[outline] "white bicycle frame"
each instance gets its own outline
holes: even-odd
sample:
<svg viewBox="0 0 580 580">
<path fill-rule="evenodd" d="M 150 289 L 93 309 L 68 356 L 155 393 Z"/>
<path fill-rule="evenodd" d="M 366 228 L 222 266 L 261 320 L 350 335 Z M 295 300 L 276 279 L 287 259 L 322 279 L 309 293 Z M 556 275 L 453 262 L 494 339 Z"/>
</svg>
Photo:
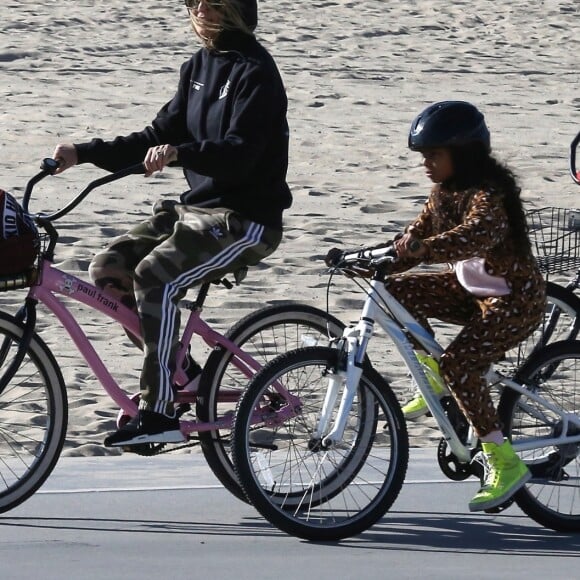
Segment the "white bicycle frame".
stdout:
<svg viewBox="0 0 580 580">
<path fill-rule="evenodd" d="M 471 460 L 471 450 L 475 443 L 475 433 L 471 434 L 466 445 L 458 437 L 414 352 L 414 348 L 407 335 L 411 335 L 423 348 L 438 361 L 444 350 L 432 336 L 386 289 L 382 281 L 372 279 L 358 324 L 344 329 L 342 343 L 346 351 L 346 368 L 329 376 L 329 384 L 317 429 L 314 436 L 322 440 L 322 445 L 328 448 L 341 441 L 351 407 L 357 391 L 368 344 L 373 335 L 375 322 L 379 324 L 392 340 L 404 361 L 450 449 L 460 462 L 466 463 Z M 561 435 L 557 437 L 532 437 L 518 440 L 514 445 L 515 451 L 520 451 L 580 442 L 580 435 L 566 435 L 570 423 L 580 430 L 580 417 L 575 414 L 567 414 L 536 393 L 492 370 L 486 376 L 489 384 L 498 384 L 516 391 L 539 404 L 559 417 L 562 421 Z M 528 414 L 537 416 L 542 413 L 536 407 L 527 409 Z M 333 422 L 331 418 L 340 394 L 340 403 Z M 524 409 L 525 400 L 520 403 Z"/>
</svg>

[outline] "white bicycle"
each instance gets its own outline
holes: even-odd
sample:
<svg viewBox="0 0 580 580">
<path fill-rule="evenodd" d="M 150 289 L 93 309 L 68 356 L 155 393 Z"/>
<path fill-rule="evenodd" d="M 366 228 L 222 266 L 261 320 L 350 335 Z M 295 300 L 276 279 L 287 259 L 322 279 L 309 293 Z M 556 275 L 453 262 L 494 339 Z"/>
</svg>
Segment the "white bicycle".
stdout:
<svg viewBox="0 0 580 580">
<path fill-rule="evenodd" d="M 417 360 L 410 336 L 438 361 L 444 349 L 385 288 L 378 273 L 371 281 L 352 278 L 367 294 L 358 323 L 345 329 L 344 334 L 329 347 L 305 347 L 285 353 L 268 363 L 253 379 L 237 405 L 233 435 L 233 461 L 239 481 L 252 504 L 271 523 L 290 534 L 312 540 L 336 540 L 359 533 L 370 527 L 388 511 L 402 489 L 408 461 L 408 434 L 400 406 L 387 380 L 378 374 L 365 355 L 377 322 L 391 339 L 424 397 L 442 435 L 436 455 L 443 474 L 455 481 L 473 476 L 483 479 L 483 466 L 479 460 L 480 444 L 450 394 L 441 399 L 432 391 L 427 369 Z M 580 531 L 580 374 L 580 341 L 562 341 L 535 352 L 511 379 L 491 369 L 487 376 L 491 388 L 499 388 L 498 411 L 514 447 L 530 469 L 534 478 L 510 500 L 492 512 L 501 511 L 515 501 L 525 513 L 542 525 L 560 531 Z M 344 273 L 355 265 L 374 268 L 393 258 L 389 249 L 342 254 L 335 269 Z"/>
</svg>

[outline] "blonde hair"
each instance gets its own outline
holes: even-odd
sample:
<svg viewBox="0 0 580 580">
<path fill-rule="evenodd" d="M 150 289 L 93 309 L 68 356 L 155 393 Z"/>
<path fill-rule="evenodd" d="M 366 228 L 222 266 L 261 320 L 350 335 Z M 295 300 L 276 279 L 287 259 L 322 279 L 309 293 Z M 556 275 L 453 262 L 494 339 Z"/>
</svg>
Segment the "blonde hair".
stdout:
<svg viewBox="0 0 580 580">
<path fill-rule="evenodd" d="M 253 36 L 253 31 L 243 19 L 243 9 L 238 0 L 220 0 L 221 7 L 218 9 L 222 15 L 222 22 L 212 31 L 216 33 L 212 38 L 206 38 L 202 37 L 194 30 L 206 48 L 211 49 L 216 49 L 216 42 L 219 38 L 220 33 L 227 30 L 239 31 Z M 194 13 L 190 10 L 189 14 L 192 25 L 199 22 Z M 203 24 L 207 27 L 207 23 Z"/>
</svg>

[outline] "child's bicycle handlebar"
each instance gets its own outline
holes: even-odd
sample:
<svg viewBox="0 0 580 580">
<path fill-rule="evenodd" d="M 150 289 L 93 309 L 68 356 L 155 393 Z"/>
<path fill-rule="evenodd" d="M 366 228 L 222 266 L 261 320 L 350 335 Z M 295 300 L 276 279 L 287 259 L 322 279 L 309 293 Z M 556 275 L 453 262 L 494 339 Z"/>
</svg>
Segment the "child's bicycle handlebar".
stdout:
<svg viewBox="0 0 580 580">
<path fill-rule="evenodd" d="M 331 267 L 348 270 L 348 266 L 358 266 L 366 268 L 375 269 L 386 263 L 391 263 L 396 262 L 398 258 L 395 247 L 391 242 L 385 246 L 377 248 L 371 248 L 356 250 L 341 250 L 337 248 L 330 250 L 326 258 L 326 264 Z M 411 252 L 419 249 L 421 242 L 417 240 L 413 240 L 410 245 Z"/>
</svg>

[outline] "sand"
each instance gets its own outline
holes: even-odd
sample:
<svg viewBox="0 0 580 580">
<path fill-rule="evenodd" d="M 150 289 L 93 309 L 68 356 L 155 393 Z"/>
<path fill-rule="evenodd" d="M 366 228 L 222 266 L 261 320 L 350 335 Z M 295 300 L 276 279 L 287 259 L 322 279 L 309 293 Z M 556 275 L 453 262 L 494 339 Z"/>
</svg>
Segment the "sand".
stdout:
<svg viewBox="0 0 580 580">
<path fill-rule="evenodd" d="M 580 7 L 577 0 L 495 3 L 483 0 L 446 2 L 422 1 L 399 3 L 385 0 L 289 2 L 285 0 L 262 0 L 258 36 L 275 57 L 288 90 L 291 139 L 289 179 L 295 202 L 286 215 L 284 242 L 275 254 L 251 272 L 240 289 L 213 291 L 207 314 L 222 331 L 256 306 L 290 298 L 325 308 L 327 278 L 321 259 L 332 245 L 350 247 L 388 239 L 417 214 L 430 188 L 417 155 L 406 148 L 407 133 L 412 118 L 430 102 L 447 99 L 468 99 L 485 111 L 496 154 L 519 174 L 528 208 L 552 205 L 575 208 L 579 191 L 567 174 L 568 145 L 580 127 L 580 42 Z M 83 141 L 96 136 L 109 138 L 143 128 L 173 93 L 180 65 L 197 46 L 180 2 L 118 2 L 4 0 L 0 44 L 0 93 L 3 104 L 0 114 L 0 186 L 20 196 L 28 178 L 36 172 L 40 159 L 50 156 L 57 142 Z M 180 169 L 171 169 L 148 179 L 135 176 L 96 192 L 60 224 L 62 236 L 57 256 L 58 267 L 84 278 L 93 253 L 150 212 L 151 205 L 161 197 L 172 198 L 185 189 Z M 113 428 L 114 408 L 69 340 L 47 315 L 40 315 L 41 334 L 54 349 L 68 385 L 71 409 L 65 455 L 90 455 L 106 453 L 100 444 L 104 431 Z M 135 391 L 141 358 L 119 331 L 88 311 L 77 314 L 122 385 Z M 41 183 L 32 209 L 56 210 L 102 171 L 84 165 Z M 397 394 L 404 400 L 410 387 L 390 344 L 378 337 L 371 355 L 377 367 L 394 381 Z M 330 310 L 345 322 L 356 318 L 362 301 L 350 283 L 342 280 L 331 293 Z M 412 429 L 412 445 L 432 444 L 437 438 L 428 419 Z M 14 311 L 22 293 L 0 295 L 0 307 Z"/>
</svg>

